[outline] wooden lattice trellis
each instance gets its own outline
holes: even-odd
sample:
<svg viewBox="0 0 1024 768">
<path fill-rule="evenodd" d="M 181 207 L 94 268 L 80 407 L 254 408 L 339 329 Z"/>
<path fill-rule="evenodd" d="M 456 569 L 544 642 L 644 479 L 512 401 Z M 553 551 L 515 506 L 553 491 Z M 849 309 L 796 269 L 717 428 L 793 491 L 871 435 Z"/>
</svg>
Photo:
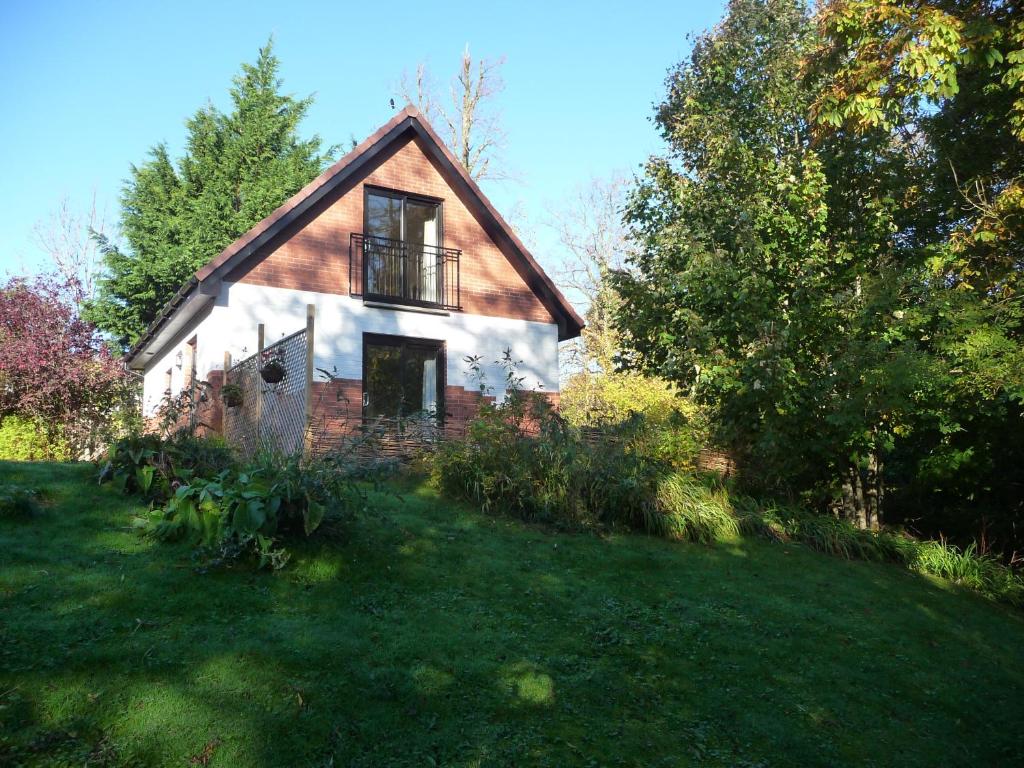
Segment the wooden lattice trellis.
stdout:
<svg viewBox="0 0 1024 768">
<path fill-rule="evenodd" d="M 290 454 L 303 451 L 310 417 L 309 403 L 313 325 L 313 311 L 311 306 L 307 318 L 307 327 L 264 348 L 261 341 L 259 352 L 226 369 L 225 384 L 238 385 L 242 394 L 241 403 L 224 409 L 224 437 L 245 456 L 250 457 L 262 449 Z M 284 376 L 278 383 L 265 382 L 261 372 L 273 360 L 283 366 Z"/>
</svg>

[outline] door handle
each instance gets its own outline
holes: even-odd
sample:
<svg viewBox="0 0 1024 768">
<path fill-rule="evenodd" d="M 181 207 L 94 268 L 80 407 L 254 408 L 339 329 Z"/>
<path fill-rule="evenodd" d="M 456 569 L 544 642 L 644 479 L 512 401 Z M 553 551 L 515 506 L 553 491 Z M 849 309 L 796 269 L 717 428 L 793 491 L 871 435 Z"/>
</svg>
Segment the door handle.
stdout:
<svg viewBox="0 0 1024 768">
<path fill-rule="evenodd" d="M 364 408 L 369 406 L 369 396 L 368 392 L 364 392 L 362 395 L 362 405 Z"/>
</svg>

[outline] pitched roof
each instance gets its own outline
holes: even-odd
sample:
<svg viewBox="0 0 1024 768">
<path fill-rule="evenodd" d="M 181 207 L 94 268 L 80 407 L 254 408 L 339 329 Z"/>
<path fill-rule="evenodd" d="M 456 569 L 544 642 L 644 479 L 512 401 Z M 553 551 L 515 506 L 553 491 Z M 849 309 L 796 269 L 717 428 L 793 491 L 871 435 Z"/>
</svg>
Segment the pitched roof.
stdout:
<svg viewBox="0 0 1024 768">
<path fill-rule="evenodd" d="M 229 246 L 195 274 L 166 306 L 125 357 L 130 364 L 155 338 L 191 296 L 215 296 L 221 279 L 331 191 L 365 167 L 395 142 L 407 138 L 410 132 L 421 139 L 428 154 L 440 165 L 453 188 L 479 218 L 487 232 L 504 251 L 518 261 L 524 280 L 558 321 L 560 341 L 578 336 L 585 323 L 514 232 L 417 109 L 410 104 L 356 147 Z"/>
</svg>

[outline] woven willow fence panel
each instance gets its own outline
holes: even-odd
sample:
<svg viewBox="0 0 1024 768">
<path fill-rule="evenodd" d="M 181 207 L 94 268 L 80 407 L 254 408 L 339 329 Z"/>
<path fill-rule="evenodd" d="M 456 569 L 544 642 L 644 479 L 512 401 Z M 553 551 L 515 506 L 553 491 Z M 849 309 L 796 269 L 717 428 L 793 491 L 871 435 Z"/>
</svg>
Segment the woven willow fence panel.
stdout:
<svg viewBox="0 0 1024 768">
<path fill-rule="evenodd" d="M 225 409 L 224 426 L 226 440 L 249 458 L 263 448 L 289 454 L 303 450 L 306 425 L 306 373 L 307 333 L 304 329 L 281 340 L 230 368 L 226 377 L 226 383 L 238 385 L 242 391 L 242 404 Z M 265 382 L 261 373 L 268 363 L 279 362 L 284 370 L 284 377 L 277 383 Z"/>
</svg>

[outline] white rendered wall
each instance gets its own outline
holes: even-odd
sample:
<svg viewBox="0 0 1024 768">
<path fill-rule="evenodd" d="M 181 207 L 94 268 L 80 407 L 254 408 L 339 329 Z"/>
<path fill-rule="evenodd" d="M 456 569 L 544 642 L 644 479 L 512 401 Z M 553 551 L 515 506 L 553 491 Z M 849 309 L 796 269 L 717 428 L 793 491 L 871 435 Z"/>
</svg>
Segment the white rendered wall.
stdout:
<svg viewBox="0 0 1024 768">
<path fill-rule="evenodd" d="M 257 325 L 264 323 L 266 346 L 305 327 L 307 303 L 316 305 L 314 368 L 336 371 L 338 378 L 362 379 L 362 333 L 375 333 L 440 340 L 446 343 L 448 385 L 476 389 L 477 384 L 467 376 L 466 356 L 481 355 L 486 383 L 500 400 L 504 393 L 504 371 L 496 363 L 510 347 L 513 360 L 523 362 L 515 367 L 526 388 L 558 392 L 558 332 L 555 324 L 453 312 L 447 316 L 364 306 L 362 300 L 343 295 L 308 292 L 239 283 L 224 283 L 212 309 L 193 329 L 179 334 L 180 342 L 165 349 L 161 357 L 145 368 L 143 414 L 151 416 L 164 395 L 166 369 L 172 368 L 172 395 L 182 390 L 184 375 L 174 364 L 175 357 L 192 335 L 196 335 L 196 371 L 200 378 L 223 367 L 224 351 L 228 351 L 236 363 L 257 350 Z"/>
<path fill-rule="evenodd" d="M 143 380 L 143 416 L 148 417 L 153 415 L 167 393 L 167 370 L 171 371 L 171 381 L 170 392 L 172 396 L 181 392 L 184 387 L 185 373 L 185 341 L 175 346 L 170 346 L 162 352 L 160 356 L 151 361 L 145 370 Z M 179 350 L 182 354 L 183 364 L 181 368 L 177 367 L 176 357 Z"/>
</svg>

